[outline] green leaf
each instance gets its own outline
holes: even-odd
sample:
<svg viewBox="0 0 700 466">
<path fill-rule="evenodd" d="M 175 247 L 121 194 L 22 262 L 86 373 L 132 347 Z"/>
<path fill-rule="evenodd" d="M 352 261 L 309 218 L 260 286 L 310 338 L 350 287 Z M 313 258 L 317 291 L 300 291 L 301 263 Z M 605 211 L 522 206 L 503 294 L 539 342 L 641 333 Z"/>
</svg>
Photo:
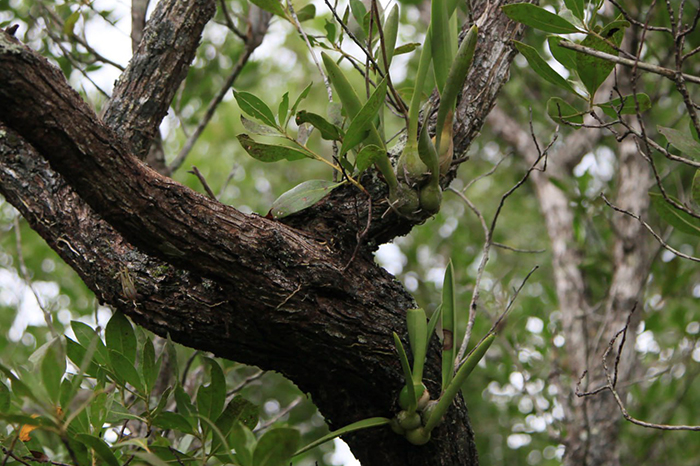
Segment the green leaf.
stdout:
<svg viewBox="0 0 700 466">
<path fill-rule="evenodd" d="M 326 36 L 330 43 L 336 42 L 335 41 L 336 36 L 337 32 L 337 29 L 335 25 L 335 23 L 329 22 L 326 18 L 324 28 L 326 31 Z"/>
<path fill-rule="evenodd" d="M 373 121 L 379 110 L 384 104 L 387 88 L 387 80 L 386 76 L 379 84 L 366 103 L 352 120 L 345 135 L 339 156 L 342 156 L 361 142 L 367 137 L 367 130 L 371 130 L 373 125 Z"/>
<path fill-rule="evenodd" d="M 395 56 L 412 52 L 416 49 L 422 44 L 418 43 L 412 42 L 410 43 L 404 44 L 400 46 L 395 48 L 394 52 L 394 56 Z"/>
<path fill-rule="evenodd" d="M 182 433 L 194 433 L 191 422 L 183 415 L 179 413 L 169 412 L 162 412 L 152 420 L 152 424 L 162 429 L 178 431 Z"/>
<path fill-rule="evenodd" d="M 566 6 L 574 15 L 574 16 L 583 21 L 584 19 L 585 7 L 584 0 L 563 0 Z"/>
<path fill-rule="evenodd" d="M 245 116 L 241 115 L 240 119 L 243 126 L 246 130 L 249 133 L 266 136 L 281 136 L 279 130 L 275 128 L 255 122 L 246 118 Z"/>
<path fill-rule="evenodd" d="M 700 219 L 695 218 L 687 213 L 676 208 L 665 200 L 661 193 L 649 192 L 651 202 L 659 216 L 669 224 L 681 232 L 700 237 Z M 679 202 L 675 199 L 671 198 L 677 202 Z"/>
<path fill-rule="evenodd" d="M 452 263 L 450 259 L 446 268 L 443 282 L 441 307 L 442 313 L 443 344 L 442 353 L 442 390 L 446 390 L 452 380 L 454 374 L 455 346 L 458 343 L 455 341 L 457 329 L 456 302 L 454 275 Z"/>
<path fill-rule="evenodd" d="M 685 156 L 696 160 L 700 160 L 700 143 L 694 140 L 691 134 L 683 132 L 670 128 L 659 126 L 657 126 L 657 130 L 666 137 L 667 141 L 675 148 L 681 152 Z"/>
<path fill-rule="evenodd" d="M 387 157 L 387 154 L 385 150 L 375 145 L 371 144 L 363 147 L 357 155 L 355 164 L 359 173 L 361 173 L 374 164 L 379 162 L 383 158 Z"/>
<path fill-rule="evenodd" d="M 146 337 L 144 343 L 140 365 L 144 382 L 148 393 L 152 391 L 159 374 L 160 364 L 163 359 L 158 358 L 158 362 L 156 365 L 155 350 L 151 338 Z"/>
<path fill-rule="evenodd" d="M 407 356 L 405 349 L 397 333 L 393 331 L 393 337 L 404 376 L 410 402 L 409 406 L 405 408 L 410 412 L 415 412 L 416 408 L 416 402 L 417 398 L 413 381 L 413 375 Z"/>
<path fill-rule="evenodd" d="M 326 140 L 338 140 L 342 139 L 343 134 L 342 130 L 321 116 L 317 114 L 302 110 L 297 113 L 295 121 L 299 126 L 304 123 L 309 123 L 319 130 L 322 138 Z"/>
<path fill-rule="evenodd" d="M 7 413 L 10 407 L 11 403 L 11 394 L 9 388 L 0 380 L 0 413 Z"/>
<path fill-rule="evenodd" d="M 222 370 L 217 361 L 210 358 L 205 358 L 204 360 L 210 368 L 210 385 L 202 386 L 201 385 L 197 393 L 197 405 L 199 414 L 207 418 L 213 422 L 215 422 L 223 410 L 226 396 L 226 384 L 224 375 Z"/>
<path fill-rule="evenodd" d="M 363 3 L 359 0 L 350 0 L 350 6 L 352 14 L 356 21 L 361 25 L 362 25 L 365 15 L 366 17 L 367 12 L 366 8 Z"/>
<path fill-rule="evenodd" d="M 105 365 L 108 363 L 108 352 L 107 348 L 100 337 L 94 329 L 87 324 L 77 321 L 71 321 L 71 326 L 79 343 L 87 350 L 94 344 L 95 346 L 95 350 L 94 359 L 98 364 Z M 80 364 L 79 360 L 76 364 Z"/>
<path fill-rule="evenodd" d="M 109 352 L 110 363 L 111 367 L 118 378 L 118 382 L 125 381 L 142 393 L 144 390 L 143 382 L 139 374 L 131 361 L 124 357 L 122 353 L 110 349 Z"/>
<path fill-rule="evenodd" d="M 293 454 L 297 456 L 310 450 L 328 441 L 351 432 L 390 424 L 391 420 L 383 417 L 375 417 L 358 421 L 332 432 L 309 444 Z"/>
<path fill-rule="evenodd" d="M 283 194 L 273 202 L 270 212 L 274 218 L 282 218 L 292 214 L 298 212 L 315 204 L 323 198 L 333 189 L 343 183 L 334 182 L 326 180 L 308 180 L 300 184 Z"/>
<path fill-rule="evenodd" d="M 177 408 L 180 413 L 187 416 L 191 416 L 197 412 L 196 408 L 194 407 L 188 394 L 184 390 L 181 385 L 178 384 L 176 387 L 174 392 Z"/>
<path fill-rule="evenodd" d="M 253 466 L 253 454 L 257 441 L 255 436 L 252 432 L 250 428 L 239 422 L 234 424 L 231 432 L 230 439 L 231 446 L 236 452 L 236 460 L 243 466 Z"/>
<path fill-rule="evenodd" d="M 95 396 L 88 408 L 89 410 L 89 417 L 90 423 L 95 431 L 99 431 L 101 430 L 110 411 L 114 398 L 114 392 L 110 393 L 102 392 Z"/>
<path fill-rule="evenodd" d="M 553 36 L 551 35 L 547 37 L 550 52 L 555 59 L 569 70 L 576 70 L 576 58 L 578 54 L 574 51 L 560 46 L 559 43 L 564 39 L 559 36 Z"/>
<path fill-rule="evenodd" d="M 5 365 L 0 364 L 0 372 L 4 373 L 6 377 L 10 379 L 12 393 L 17 396 L 29 398 L 39 404 L 42 404 L 29 387 L 16 376 L 11 370 L 4 366 Z"/>
<path fill-rule="evenodd" d="M 258 97 L 250 93 L 241 91 L 241 92 L 234 91 L 234 96 L 241 110 L 247 114 L 261 121 L 267 125 L 273 127 L 277 126 L 272 112 L 268 106 Z"/>
<path fill-rule="evenodd" d="M 231 431 L 236 422 L 240 422 L 250 429 L 254 429 L 258 423 L 259 415 L 259 407 L 241 396 L 235 396 L 228 404 L 222 413 L 216 421 L 215 424 L 222 436 L 226 438 Z M 219 448 L 223 445 L 222 440 L 219 436 L 215 434 L 212 440 L 211 451 L 213 453 L 217 452 Z"/>
<path fill-rule="evenodd" d="M 700 168 L 695 173 L 692 183 L 691 190 L 691 199 L 695 202 L 696 206 L 700 207 Z"/>
<path fill-rule="evenodd" d="M 295 115 L 297 111 L 297 109 L 299 105 L 308 95 L 313 84 L 314 83 L 309 83 L 304 89 L 298 97 L 292 106 L 290 110 L 290 115 Z"/>
<path fill-rule="evenodd" d="M 280 103 L 278 107 L 278 119 L 279 125 L 283 127 L 286 126 L 288 112 L 289 106 L 289 93 L 285 92 Z"/>
<path fill-rule="evenodd" d="M 79 8 L 71 14 L 64 22 L 63 32 L 68 35 L 73 35 L 75 26 L 77 22 L 81 15 L 81 9 Z"/>
<path fill-rule="evenodd" d="M 526 25 L 546 32 L 558 34 L 563 34 L 584 32 L 579 30 L 571 23 L 563 18 L 540 7 L 527 3 L 517 3 L 502 6 L 503 12 L 511 19 Z"/>
<path fill-rule="evenodd" d="M 284 8 L 280 2 L 276 0 L 251 0 L 251 2 L 260 8 L 266 11 L 281 17 L 285 17 L 285 12 Z"/>
<path fill-rule="evenodd" d="M 105 328 L 106 344 L 108 349 L 118 352 L 130 362 L 133 368 L 136 359 L 137 345 L 136 337 L 132 325 L 123 313 L 116 310 Z"/>
<path fill-rule="evenodd" d="M 59 339 L 57 338 L 48 346 L 41 362 L 41 375 L 43 384 L 49 397 L 55 405 L 58 405 L 60 393 L 61 381 L 66 370 L 66 357 L 63 348 Z"/>
<path fill-rule="evenodd" d="M 450 41 L 449 15 L 447 9 L 446 0 L 431 0 L 431 21 L 430 25 L 431 41 L 431 50 L 433 62 L 433 68 L 438 91 L 442 95 L 452 61 L 452 45 Z"/>
<path fill-rule="evenodd" d="M 639 111 L 642 112 L 651 108 L 651 102 L 649 96 L 643 93 L 639 93 L 635 95 L 628 95 L 620 97 L 604 103 L 596 103 L 595 105 L 601 108 L 604 113 L 611 118 L 617 118 L 619 114 L 636 114 L 637 110 L 637 103 L 639 106 Z"/>
<path fill-rule="evenodd" d="M 301 436 L 298 430 L 287 427 L 273 428 L 267 432 L 259 439 L 253 455 L 253 466 L 278 466 L 289 463 L 292 457 L 298 448 Z"/>
<path fill-rule="evenodd" d="M 576 68 L 580 78 L 590 95 L 592 99 L 599 87 L 605 80 L 614 68 L 616 64 L 613 62 L 581 53 L 577 53 L 576 60 Z M 619 47 L 624 35 L 624 30 L 629 26 L 629 22 L 617 20 L 610 23 L 597 34 L 603 38 L 602 39 L 590 33 L 581 43 L 581 45 L 587 47 L 616 56 L 619 55 L 617 51 L 608 41 Z"/>
<path fill-rule="evenodd" d="M 92 356 L 89 361 L 84 360 L 88 351 L 83 346 L 67 337 L 66 338 L 66 353 L 68 358 L 78 367 L 82 367 L 85 373 L 94 376 L 96 376 L 98 372 L 98 366 L 93 361 Z"/>
<path fill-rule="evenodd" d="M 583 124 L 583 116 L 584 112 L 578 110 L 559 97 L 551 97 L 547 103 L 547 112 L 551 119 L 558 123 L 564 121 L 576 124 Z"/>
<path fill-rule="evenodd" d="M 76 434 L 75 439 L 80 442 L 93 449 L 98 456 L 110 466 L 121 466 L 121 464 L 109 447 L 103 440 L 95 436 L 86 433 Z"/>
<path fill-rule="evenodd" d="M 309 157 L 306 153 L 287 146 L 262 144 L 255 141 L 246 134 L 239 134 L 237 137 L 241 145 L 250 156 L 260 161 L 269 163 L 283 160 L 294 161 Z"/>
<path fill-rule="evenodd" d="M 303 22 L 314 18 L 316 14 L 316 7 L 312 4 L 308 4 L 300 10 L 296 12 L 299 22 Z"/>
<path fill-rule="evenodd" d="M 533 70 L 547 81 L 560 87 L 572 93 L 576 94 L 576 92 L 566 79 L 565 79 L 555 71 L 551 67 L 539 54 L 534 48 L 526 44 L 517 41 L 513 41 L 517 49 L 527 60 Z"/>
</svg>

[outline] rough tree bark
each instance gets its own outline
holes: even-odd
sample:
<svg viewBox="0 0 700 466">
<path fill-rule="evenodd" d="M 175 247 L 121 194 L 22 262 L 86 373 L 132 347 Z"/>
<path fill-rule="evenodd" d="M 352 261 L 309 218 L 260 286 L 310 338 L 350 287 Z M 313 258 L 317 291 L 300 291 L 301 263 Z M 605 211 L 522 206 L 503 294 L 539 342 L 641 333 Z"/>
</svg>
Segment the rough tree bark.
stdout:
<svg viewBox="0 0 700 466">
<path fill-rule="evenodd" d="M 149 20 L 140 46 L 118 82 L 101 121 L 69 86 L 60 72 L 6 33 L 0 34 L 0 191 L 78 274 L 102 301 L 130 316 L 135 322 L 161 335 L 170 334 L 175 341 L 231 359 L 282 372 L 310 395 L 333 428 L 370 416 L 391 416 L 403 381 L 390 333 L 405 334 L 404 311 L 415 304 L 409 294 L 392 276 L 374 264 L 371 253 L 378 245 L 410 230 L 413 224 L 390 215 L 380 218 L 386 207 L 383 184 L 376 177 L 364 181 L 375 196 L 372 228 L 359 252 L 346 269 L 367 214 L 367 200 L 351 187 L 337 189 L 329 198 L 285 223 L 242 213 L 203 196 L 150 169 L 142 160 L 194 55 L 203 28 L 214 12 L 214 0 L 162 0 Z M 458 110 L 457 153 L 464 153 L 485 118 L 507 76 L 513 53 L 507 41 L 521 30 L 500 13 L 500 3 L 475 2 L 482 32 L 474 66 L 464 88 L 464 96 Z M 466 408 L 459 400 L 427 446 L 415 447 L 386 429 L 360 433 L 346 438 L 356 456 L 364 465 L 476 465 L 477 457 Z M 137 300 L 125 295 L 116 274 L 126 270 L 132 275 L 137 287 Z M 440 377 L 436 351 L 426 372 L 433 391 Z"/>
</svg>

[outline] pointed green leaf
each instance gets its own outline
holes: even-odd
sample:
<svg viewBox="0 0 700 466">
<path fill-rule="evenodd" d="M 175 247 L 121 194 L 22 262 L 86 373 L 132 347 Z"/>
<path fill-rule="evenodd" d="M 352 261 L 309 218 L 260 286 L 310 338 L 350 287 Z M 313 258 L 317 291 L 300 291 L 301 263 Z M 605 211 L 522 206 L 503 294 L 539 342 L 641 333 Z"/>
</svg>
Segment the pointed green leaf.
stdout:
<svg viewBox="0 0 700 466">
<path fill-rule="evenodd" d="M 547 103 L 547 110 L 549 117 L 559 124 L 562 120 L 564 121 L 576 124 L 583 124 L 583 116 L 584 112 L 578 110 L 559 97 L 551 97 Z"/>
<path fill-rule="evenodd" d="M 355 164 L 359 173 L 361 173 L 374 164 L 381 162 L 381 158 L 386 158 L 387 154 L 385 150 L 375 145 L 365 145 L 357 155 Z"/>
<path fill-rule="evenodd" d="M 278 107 L 278 121 L 281 126 L 285 126 L 287 120 L 287 116 L 289 107 L 289 93 L 285 92 L 280 103 Z"/>
<path fill-rule="evenodd" d="M 257 441 L 255 436 L 252 432 L 251 429 L 239 422 L 238 422 L 233 425 L 230 437 L 230 445 L 236 452 L 236 459 L 240 464 L 242 466 L 253 466 L 253 454 Z"/>
<path fill-rule="evenodd" d="M 580 78 L 592 98 L 599 87 L 605 80 L 614 68 L 616 64 L 613 62 L 581 53 L 577 53 L 576 60 L 576 68 Z M 609 42 L 619 47 L 623 38 L 625 29 L 629 26 L 629 22 L 617 20 L 610 23 L 597 34 L 602 38 L 597 37 L 596 35 L 590 34 L 581 42 L 581 45 L 603 52 L 617 56 L 618 52 Z"/>
<path fill-rule="evenodd" d="M 109 352 L 110 365 L 114 373 L 118 378 L 118 382 L 125 381 L 142 393 L 144 390 L 143 383 L 139 374 L 131 361 L 124 357 L 123 354 L 117 351 L 110 349 Z"/>
<path fill-rule="evenodd" d="M 41 374 L 43 383 L 47 393 L 54 404 L 58 404 L 60 393 L 61 380 L 66 370 L 66 357 L 63 348 L 59 339 L 55 339 L 47 348 L 41 362 Z"/>
<path fill-rule="evenodd" d="M 86 373 L 92 376 L 96 376 L 99 370 L 92 357 L 88 360 L 86 359 L 87 351 L 83 346 L 69 338 L 65 336 L 66 340 L 66 354 L 70 361 Z M 108 360 L 105 364 L 108 364 Z"/>
<path fill-rule="evenodd" d="M 302 110 L 297 113 L 295 120 L 298 126 L 304 123 L 309 123 L 319 130 L 322 138 L 326 140 L 340 140 L 343 136 L 342 130 L 321 116 L 317 114 Z"/>
<path fill-rule="evenodd" d="M 539 54 L 534 48 L 526 44 L 517 41 L 513 41 L 517 49 L 527 60 L 533 70 L 547 81 L 560 87 L 572 93 L 576 94 L 576 92 L 566 79 L 565 79 L 555 71 L 551 67 Z"/>
<path fill-rule="evenodd" d="M 285 159 L 289 161 L 298 160 L 309 157 L 306 153 L 288 146 L 261 144 L 255 141 L 246 134 L 239 134 L 237 137 L 241 145 L 250 156 L 260 161 L 269 163 L 279 161 Z"/>
<path fill-rule="evenodd" d="M 696 160 L 700 160 L 700 143 L 694 140 L 691 134 L 680 131 L 670 128 L 659 126 L 657 126 L 657 130 L 666 137 L 667 141 L 675 148 L 681 152 L 685 156 Z"/>
<path fill-rule="evenodd" d="M 442 388 L 444 392 L 452 380 L 454 372 L 455 349 L 456 325 L 456 300 L 453 265 L 450 259 L 446 268 L 443 282 L 441 310 L 442 314 L 443 343 L 442 354 Z"/>
<path fill-rule="evenodd" d="M 268 106 L 258 97 L 250 93 L 241 91 L 241 92 L 234 91 L 234 96 L 241 110 L 247 114 L 261 121 L 267 125 L 273 127 L 277 126 L 272 112 Z"/>
<path fill-rule="evenodd" d="M 427 332 L 427 318 L 424 310 L 419 308 L 417 309 L 409 309 L 406 317 L 410 343 L 413 356 L 413 381 L 416 385 L 422 383 L 424 365 L 425 361 L 429 336 Z"/>
<path fill-rule="evenodd" d="M 257 406 L 241 396 L 235 396 L 228 404 L 217 420 L 215 424 L 225 439 L 231 431 L 235 423 L 240 422 L 250 429 L 254 429 L 258 423 L 259 409 Z M 212 440 L 211 452 L 216 452 L 222 445 L 222 441 L 220 437 L 215 435 Z"/>
<path fill-rule="evenodd" d="M 691 193 L 691 197 L 697 206 L 700 207 L 700 169 L 697 169 L 692 182 Z"/>
<path fill-rule="evenodd" d="M 314 18 L 316 14 L 316 7 L 312 4 L 308 4 L 300 10 L 296 12 L 299 22 L 304 22 L 310 20 Z"/>
<path fill-rule="evenodd" d="M 73 35 L 75 26 L 77 22 L 81 15 L 81 9 L 79 8 L 75 11 L 65 20 L 64 25 L 63 32 L 68 35 Z"/>
<path fill-rule="evenodd" d="M 253 466 L 278 466 L 288 464 L 298 448 L 301 437 L 300 432 L 294 428 L 284 427 L 270 429 L 259 439 L 253 455 Z"/>
<path fill-rule="evenodd" d="M 203 359 L 209 367 L 210 371 L 210 384 L 200 387 L 197 393 L 197 406 L 199 414 L 205 417 L 214 423 L 223 411 L 226 395 L 226 384 L 224 375 L 222 370 L 217 361 L 210 358 Z"/>
<path fill-rule="evenodd" d="M 97 455 L 110 466 L 121 466 L 121 464 L 109 447 L 103 440 L 98 437 L 86 433 L 76 434 L 75 439 L 94 450 Z"/>
<path fill-rule="evenodd" d="M 300 94 L 295 101 L 290 110 L 289 114 L 290 118 L 291 116 L 296 114 L 297 112 L 298 107 L 303 100 L 307 97 L 313 84 L 314 83 L 309 83 Z"/>
<path fill-rule="evenodd" d="M 136 360 L 137 344 L 136 337 L 132 325 L 122 312 L 115 311 L 108 323 L 105 329 L 106 343 L 107 348 L 118 352 L 130 362 L 133 368 Z"/>
<path fill-rule="evenodd" d="M 326 31 L 326 36 L 329 42 L 334 43 L 336 38 L 337 30 L 335 23 L 330 22 L 326 19 L 325 21 L 324 28 Z"/>
<path fill-rule="evenodd" d="M 433 62 L 433 66 L 438 92 L 442 95 L 452 61 L 452 45 L 450 41 L 449 15 L 447 9 L 446 0 L 431 0 L 431 21 L 430 25 L 431 39 L 431 50 Z"/>
<path fill-rule="evenodd" d="M 375 417 L 358 421 L 332 432 L 297 451 L 293 456 L 297 456 L 310 450 L 324 443 L 342 435 L 359 430 L 391 424 L 391 420 L 383 417 Z"/>
<path fill-rule="evenodd" d="M 178 412 L 186 416 L 191 416 L 197 413 L 197 411 L 192 402 L 189 395 L 185 391 L 182 386 L 178 384 L 175 389 L 174 394 L 176 402 Z"/>
<path fill-rule="evenodd" d="M 144 342 L 140 364 L 143 379 L 148 393 L 152 391 L 159 374 L 161 359 L 156 363 L 154 346 L 151 340 L 151 338 L 147 337 Z"/>
<path fill-rule="evenodd" d="M 292 214 L 298 212 L 315 204 L 327 195 L 330 191 L 343 183 L 334 182 L 326 180 L 308 180 L 300 184 L 283 194 L 277 199 L 273 203 L 270 211 L 274 218 L 282 218 Z"/>
<path fill-rule="evenodd" d="M 684 233 L 696 236 L 700 236 L 700 219 L 693 217 L 687 213 L 676 208 L 667 202 L 661 193 L 649 192 L 651 202 L 659 216 L 669 224 L 678 230 Z"/>
<path fill-rule="evenodd" d="M 240 119 L 243 126 L 248 133 L 266 136 L 281 136 L 280 132 L 275 128 L 255 122 L 246 118 L 245 116 L 241 115 Z"/>
<path fill-rule="evenodd" d="M 98 364 L 105 365 L 108 363 L 108 353 L 107 348 L 100 337 L 94 329 L 87 324 L 77 321 L 71 321 L 71 327 L 79 343 L 83 346 L 84 349 L 88 349 L 93 345 L 95 345 L 95 350 L 94 359 Z"/>
<path fill-rule="evenodd" d="M 396 332 L 393 332 L 393 338 L 398 354 L 401 366 L 404 373 L 405 380 L 408 393 L 409 405 L 406 409 L 410 412 L 415 412 L 416 408 L 416 402 L 417 398 L 413 381 L 413 376 L 404 346 Z"/>
<path fill-rule="evenodd" d="M 560 46 L 560 42 L 565 39 L 559 36 L 553 36 L 551 35 L 547 37 L 550 52 L 555 59 L 569 70 L 576 70 L 576 58 L 578 54 L 574 51 Z"/>
<path fill-rule="evenodd" d="M 651 102 L 649 96 L 646 94 L 641 93 L 634 95 L 627 95 L 620 98 L 620 97 L 604 103 L 596 103 L 595 105 L 601 108 L 604 113 L 611 118 L 617 118 L 619 114 L 636 114 L 637 110 L 637 105 L 639 105 L 639 111 L 642 112 L 651 108 Z"/>
<path fill-rule="evenodd" d="M 382 71 L 386 70 L 391 64 L 395 51 L 395 47 L 397 38 L 399 19 L 399 12 L 398 5 L 394 5 L 387 16 L 383 26 L 384 49 L 385 49 L 387 56 L 387 64 L 385 64 L 381 47 L 379 48 L 377 53 L 379 57 L 379 60 Z"/>
<path fill-rule="evenodd" d="M 10 408 L 11 402 L 11 394 L 9 388 L 0 380 L 0 413 L 7 413 Z"/>
<path fill-rule="evenodd" d="M 542 31 L 558 34 L 564 34 L 580 32 L 575 26 L 565 19 L 538 6 L 527 3 L 518 3 L 501 6 L 501 8 L 506 15 L 513 20 Z"/>
<path fill-rule="evenodd" d="M 342 147 L 339 155 L 343 155 L 365 139 L 367 130 L 373 128 L 373 121 L 379 110 L 384 104 L 387 88 L 387 81 L 386 76 L 379 84 L 366 103 L 352 120 L 345 135 Z"/>
<path fill-rule="evenodd" d="M 420 43 L 412 42 L 410 43 L 404 44 L 400 46 L 395 48 L 394 52 L 394 56 L 400 55 L 412 52 L 416 49 L 421 45 Z"/>
<path fill-rule="evenodd" d="M 563 0 L 566 6 L 574 15 L 574 16 L 583 21 L 584 17 L 585 7 L 584 0 Z"/>
<path fill-rule="evenodd" d="M 284 8 L 281 3 L 277 0 L 251 0 L 251 2 L 260 8 L 268 12 L 276 15 L 281 17 L 285 17 L 285 12 Z"/>
<path fill-rule="evenodd" d="M 152 420 L 152 424 L 162 429 L 175 430 L 184 433 L 195 433 L 190 422 L 186 417 L 179 413 L 169 412 L 162 412 Z"/>
<path fill-rule="evenodd" d="M 350 0 L 350 8 L 353 16 L 357 22 L 361 25 L 367 13 L 366 7 L 364 5 L 361 0 Z"/>
</svg>

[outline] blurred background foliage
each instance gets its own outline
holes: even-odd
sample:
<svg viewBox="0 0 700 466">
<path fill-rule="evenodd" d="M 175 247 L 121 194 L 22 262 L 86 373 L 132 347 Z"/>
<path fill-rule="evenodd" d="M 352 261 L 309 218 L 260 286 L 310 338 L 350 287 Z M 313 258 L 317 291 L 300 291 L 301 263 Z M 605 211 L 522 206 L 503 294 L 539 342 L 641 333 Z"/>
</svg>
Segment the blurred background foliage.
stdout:
<svg viewBox="0 0 700 466">
<path fill-rule="evenodd" d="M 503 333 L 464 389 L 482 464 L 557 465 L 562 455 L 561 407 L 555 401 L 556 387 L 549 382 L 569 350 L 561 333 L 561 318 L 553 285 L 549 241 L 533 188 L 527 182 L 506 204 L 494 236 L 497 243 L 538 252 L 525 253 L 494 247 L 485 272 L 475 335 L 484 334 L 532 267 L 541 266 L 524 288 Z M 637 417 L 651 422 L 700 424 L 700 391 L 694 382 L 700 371 L 700 274 L 697 265 L 659 249 L 650 274 L 634 343 L 644 370 L 630 387 L 627 403 Z M 53 317 L 57 332 L 71 334 L 69 321 L 78 320 L 103 329 L 111 312 L 100 306 L 75 273 L 3 202 L 0 208 L 0 362 L 11 367 L 21 366 L 50 336 L 30 287 Z M 120 70 L 99 58 L 84 43 L 124 67 L 130 51 L 128 1 L 0 0 L 0 28 L 19 23 L 18 38 L 60 66 L 75 88 L 99 110 Z M 201 183 L 187 171 L 196 165 L 221 202 L 264 216 L 277 196 L 306 179 L 329 179 L 332 175 L 324 165 L 310 160 L 262 164 L 246 155 L 234 135 L 244 132 L 235 100 L 229 92 L 181 168 L 172 177 L 203 193 Z M 423 308 L 432 312 L 439 303 L 443 272 L 450 257 L 455 265 L 458 301 L 466 313 L 485 237 L 477 218 L 455 194 L 446 192 L 440 213 L 402 238 L 380 248 L 376 259 L 408 287 Z M 612 211 L 601 202 L 598 194 L 616 192 L 616 140 L 606 135 L 574 170 L 574 176 L 558 181 L 575 212 L 576 245 L 585 253 L 584 271 L 589 284 L 590 302 L 599 303 L 605 296 L 611 275 Z M 274 17 L 264 42 L 234 84 L 234 89 L 252 92 L 275 110 L 285 92 L 293 99 L 312 81 L 311 93 L 300 108 L 326 115 L 327 91 L 303 41 L 289 23 Z M 244 46 L 225 26 L 220 10 L 215 20 L 207 26 L 201 46 L 186 81 L 162 127 L 166 159 L 171 162 L 225 80 Z M 299 428 L 307 442 L 328 430 L 310 400 L 280 375 L 268 372 L 255 379 L 257 369 L 221 360 L 230 388 L 246 383 L 240 393 L 261 407 L 261 424 L 271 420 Z M 527 167 L 485 127 L 469 151 L 470 160 L 462 165 L 452 187 L 459 191 L 472 182 L 466 194 L 490 222 L 504 192 L 521 179 Z M 546 99 L 561 92 L 539 79 L 521 56 L 516 58 L 498 103 L 526 128 L 530 120 L 539 141 L 550 141 L 557 125 L 545 115 Z M 694 433 L 645 430 L 626 423 L 620 440 L 625 464 L 697 464 L 700 448 Z M 670 82 L 645 77 L 642 83 L 655 105 L 646 118 L 663 126 L 687 128 L 687 119 Z M 402 1 L 399 44 L 422 41 L 428 15 L 425 2 Z M 329 24 L 336 24 L 323 2 L 315 2 L 317 17 L 303 23 L 307 34 L 328 44 Z M 663 165 L 666 187 L 681 198 L 693 173 L 679 165 Z M 397 56 L 392 71 L 397 88 L 408 88 L 417 65 L 415 54 Z M 295 464 L 345 464 L 332 456 L 333 444 L 326 444 Z M 674 231 L 668 241 L 686 254 L 699 255 L 697 238 Z M 665 61 L 669 44 L 653 36 L 647 41 L 648 56 Z M 202 358 L 192 358 L 193 349 L 178 347 L 180 364 L 192 359 L 191 377 L 202 377 Z M 524 40 L 548 57 L 545 34 L 530 31 Z M 232 15 L 244 18 L 248 7 L 244 0 L 226 0 Z M 330 144 L 313 133 L 309 145 L 319 153 L 330 153 Z M 663 10 L 656 6 L 654 24 L 669 22 Z M 564 145 L 571 128 L 561 127 L 557 145 Z M 662 233 L 666 228 L 652 211 L 650 223 Z M 40 442 L 58 449 L 57 440 L 45 435 Z M 635 1 L 637 12 L 646 10 L 650 0 Z M 700 36 L 688 36 L 689 47 L 699 46 Z M 10 432 L 1 424 L 0 439 L 6 439 Z M 362 88 L 362 78 L 356 74 L 357 89 Z M 307 2 L 296 0 L 297 12 Z M 687 7 L 698 8 L 698 2 L 687 2 Z M 291 403 L 294 407 L 277 420 Z M 614 14 L 610 4 L 604 12 Z"/>
</svg>

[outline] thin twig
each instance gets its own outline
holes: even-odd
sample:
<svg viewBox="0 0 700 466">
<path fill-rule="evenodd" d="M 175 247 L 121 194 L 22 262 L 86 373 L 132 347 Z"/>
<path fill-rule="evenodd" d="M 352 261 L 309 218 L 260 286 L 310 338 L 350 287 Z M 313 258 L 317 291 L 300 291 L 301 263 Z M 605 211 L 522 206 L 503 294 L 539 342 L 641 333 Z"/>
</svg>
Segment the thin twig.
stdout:
<svg viewBox="0 0 700 466">
<path fill-rule="evenodd" d="M 256 427 L 253 432 L 257 433 L 268 428 L 280 419 L 287 414 L 302 401 L 304 397 L 301 395 L 299 395 L 288 405 L 273 417 L 265 422 Z"/>
<path fill-rule="evenodd" d="M 210 198 L 216 200 L 216 196 L 211 189 L 208 184 L 206 180 L 196 166 L 192 166 L 192 170 L 187 173 L 195 175 L 201 183 L 207 194 Z"/>
</svg>

